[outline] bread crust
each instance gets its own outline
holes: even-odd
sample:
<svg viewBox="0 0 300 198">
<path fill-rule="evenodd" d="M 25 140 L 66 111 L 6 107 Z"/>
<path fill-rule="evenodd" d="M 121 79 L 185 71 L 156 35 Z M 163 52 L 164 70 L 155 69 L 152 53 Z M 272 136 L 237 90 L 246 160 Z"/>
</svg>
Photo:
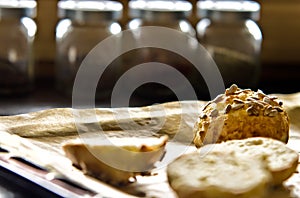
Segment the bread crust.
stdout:
<svg viewBox="0 0 300 198">
<path fill-rule="evenodd" d="M 106 182 L 117 186 L 120 185 L 124 185 L 130 183 L 130 179 L 135 179 L 135 176 L 145 174 L 153 169 L 156 162 L 161 160 L 165 152 L 165 148 L 168 138 L 166 135 L 159 138 L 135 138 L 131 137 L 125 138 L 112 138 L 109 140 L 93 138 L 88 138 L 83 141 L 79 139 L 75 140 L 76 141 L 65 142 L 62 146 L 66 156 L 70 159 L 74 166 L 82 170 L 86 174 L 94 177 Z"/>
<path fill-rule="evenodd" d="M 168 165 L 167 170 L 168 180 L 171 186 L 177 194 L 179 198 L 192 198 L 196 197 L 207 198 L 217 198 L 215 197 L 230 198 L 236 197 L 240 198 L 263 197 L 267 192 L 267 187 L 271 179 L 269 172 L 265 168 L 262 160 L 252 165 L 251 159 L 242 156 L 238 156 L 235 152 L 223 150 L 225 151 L 211 151 L 206 155 L 202 155 L 198 152 L 187 154 L 180 157 L 170 164 Z"/>
<path fill-rule="evenodd" d="M 197 148 L 206 144 L 223 142 L 224 141 L 236 139 L 243 139 L 251 137 L 268 137 L 279 140 L 286 143 L 288 141 L 290 120 L 286 111 L 284 110 L 282 102 L 273 96 L 268 96 L 259 90 L 256 92 L 249 89 L 240 89 L 235 85 L 233 85 L 227 89 L 225 93 L 218 96 L 213 100 L 209 102 L 203 107 L 199 117 L 194 127 L 194 137 L 193 141 Z"/>
<path fill-rule="evenodd" d="M 217 149 L 225 150 L 231 150 L 254 159 L 254 162 L 259 161 L 259 158 L 264 158 L 266 161 L 266 167 L 270 172 L 272 176 L 272 185 L 280 185 L 286 180 L 294 174 L 297 168 L 298 164 L 299 154 L 295 151 L 287 147 L 286 144 L 280 141 L 269 138 L 259 137 L 254 137 L 241 140 L 236 140 L 224 142 L 219 145 Z"/>
<path fill-rule="evenodd" d="M 168 180 L 171 186 L 180 198 L 200 197 L 204 198 L 223 197 L 270 197 L 269 187 L 273 187 L 278 185 L 282 185 L 284 181 L 290 177 L 295 173 L 298 163 L 299 156 L 297 152 L 287 147 L 285 143 L 271 138 L 259 137 L 254 137 L 241 140 L 232 140 L 221 143 L 205 145 L 193 153 L 187 154 L 180 157 L 167 166 L 167 170 Z"/>
</svg>

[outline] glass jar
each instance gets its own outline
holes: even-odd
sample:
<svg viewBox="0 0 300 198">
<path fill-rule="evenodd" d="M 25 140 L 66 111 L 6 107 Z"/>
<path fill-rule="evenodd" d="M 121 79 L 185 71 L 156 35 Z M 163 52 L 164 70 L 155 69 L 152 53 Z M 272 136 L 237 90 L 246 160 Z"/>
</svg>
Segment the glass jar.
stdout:
<svg viewBox="0 0 300 198">
<path fill-rule="evenodd" d="M 133 45 L 140 42 L 140 38 L 141 34 L 147 34 L 144 32 L 139 32 L 139 28 L 145 26 L 159 26 L 169 28 L 177 31 L 190 37 L 194 38 L 194 42 L 197 42 L 196 37 L 196 31 L 190 23 L 188 19 L 192 12 L 192 4 L 187 1 L 168 1 L 134 0 L 129 2 L 129 14 L 130 20 L 125 27 L 133 32 L 131 38 L 124 39 L 125 42 Z M 191 63 L 176 53 L 167 50 L 156 48 L 145 47 L 130 51 L 123 56 L 123 72 L 125 72 L 137 65 L 144 63 L 163 63 L 176 69 L 188 79 L 193 82 L 195 69 Z M 176 99 L 176 97 L 171 89 L 158 83 L 152 82 L 154 83 L 146 83 L 135 90 L 135 96 L 152 100 L 155 102 L 166 101 Z M 146 75 L 151 76 L 155 79 L 158 75 L 153 71 L 147 71 Z M 188 38 L 183 42 L 192 48 L 198 43 L 187 43 L 191 40 Z M 167 71 L 161 71 L 163 78 L 172 78 Z M 143 78 L 143 74 L 137 75 L 133 78 Z M 178 83 L 178 88 L 184 90 L 185 87 L 181 87 L 181 83 Z"/>
<path fill-rule="evenodd" d="M 217 65 L 223 78 L 224 82 L 227 87 L 234 83 L 235 83 L 244 88 L 256 88 L 259 82 L 260 72 L 260 61 L 262 37 L 262 33 L 256 22 L 259 18 L 260 10 L 260 6 L 257 2 L 249 1 L 199 1 L 197 4 L 198 14 L 201 19 L 196 26 L 198 40 L 208 51 L 211 54 Z"/>
<path fill-rule="evenodd" d="M 56 72 L 56 88 L 67 95 L 65 96 L 71 96 L 74 82 L 78 69 L 86 55 L 100 42 L 107 37 L 117 34 L 121 32 L 121 27 L 117 20 L 121 19 L 123 7 L 121 3 L 112 1 L 62 1 L 58 3 L 59 15 L 61 19 L 57 25 L 56 30 L 56 45 L 57 49 Z M 113 86 L 113 82 L 116 77 L 114 66 L 109 66 L 107 71 L 102 76 L 99 82 L 96 94 L 96 98 L 105 98 L 111 90 Z M 115 45 L 115 49 L 119 48 L 119 45 Z"/>
<path fill-rule="evenodd" d="M 35 23 L 32 18 L 36 15 L 36 1 L 23 1 L 12 0 L 8 1 L 0 1 L 0 72 L 0 95 L 17 95 L 29 92 L 33 87 L 33 61 L 32 47 L 37 28 Z"/>
</svg>

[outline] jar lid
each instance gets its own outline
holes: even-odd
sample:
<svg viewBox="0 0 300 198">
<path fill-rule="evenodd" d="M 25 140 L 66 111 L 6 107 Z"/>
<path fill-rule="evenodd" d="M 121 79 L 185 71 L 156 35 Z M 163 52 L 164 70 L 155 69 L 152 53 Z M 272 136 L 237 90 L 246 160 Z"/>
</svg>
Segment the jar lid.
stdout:
<svg viewBox="0 0 300 198">
<path fill-rule="evenodd" d="M 0 18 L 3 17 L 18 18 L 25 17 L 29 17 L 34 18 L 36 15 L 36 1 L 32 0 L 1 0 L 0 3 Z"/>
<path fill-rule="evenodd" d="M 145 16 L 150 13 L 173 13 L 180 16 L 187 17 L 191 14 L 192 8 L 192 4 L 190 3 L 191 2 L 178 0 L 179 1 L 169 0 L 132 0 L 134 1 L 129 1 L 129 13 L 131 17 L 138 18 Z"/>
<path fill-rule="evenodd" d="M 90 21 L 102 19 L 113 20 L 117 20 L 121 18 L 122 16 L 123 7 L 121 3 L 120 2 L 110 1 L 96 1 L 72 0 L 68 0 L 66 1 L 60 1 L 58 4 L 58 14 L 60 18 L 68 18 L 81 21 Z"/>
<path fill-rule="evenodd" d="M 260 14 L 260 4 L 256 2 L 252 1 L 220 1 L 222 0 L 217 1 L 213 1 L 209 0 L 210 1 L 200 1 L 197 3 L 198 13 L 199 17 L 205 17 L 212 18 L 217 20 L 219 19 L 224 20 L 245 19 L 251 19 L 256 21 L 259 20 Z"/>
</svg>

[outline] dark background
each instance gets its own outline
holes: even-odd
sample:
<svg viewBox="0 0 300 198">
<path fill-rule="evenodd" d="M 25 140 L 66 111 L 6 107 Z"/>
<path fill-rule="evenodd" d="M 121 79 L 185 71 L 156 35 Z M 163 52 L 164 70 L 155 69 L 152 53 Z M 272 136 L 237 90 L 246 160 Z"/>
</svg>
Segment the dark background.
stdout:
<svg viewBox="0 0 300 198">
<path fill-rule="evenodd" d="M 257 0 L 261 5 L 261 18 L 258 23 L 263 33 L 263 39 L 261 63 L 262 72 L 258 88 L 267 93 L 294 93 L 300 91 L 300 82 L 299 84 L 300 69 L 300 1 L 296 0 L 275 0 L 269 1 Z M 38 110 L 47 108 L 71 106 L 71 98 L 65 97 L 54 89 L 54 71 L 55 49 L 55 28 L 58 21 L 57 12 L 57 4 L 58 0 L 37 0 L 37 16 L 35 19 L 38 29 L 34 45 L 35 67 L 35 89 L 27 95 L 9 96 L 0 96 L 0 115 L 14 114 Z M 120 22 L 123 26 L 128 22 L 127 9 L 128 0 L 119 0 L 123 3 L 125 10 Z M 199 20 L 196 14 L 195 5 L 193 15 L 189 19 L 194 27 Z M 133 105 L 139 105 L 150 104 L 154 101 L 141 101 L 137 100 L 132 102 Z M 100 106 L 110 106 L 104 101 L 99 101 Z M 198 1 L 190 0 L 193 5 Z"/>
</svg>

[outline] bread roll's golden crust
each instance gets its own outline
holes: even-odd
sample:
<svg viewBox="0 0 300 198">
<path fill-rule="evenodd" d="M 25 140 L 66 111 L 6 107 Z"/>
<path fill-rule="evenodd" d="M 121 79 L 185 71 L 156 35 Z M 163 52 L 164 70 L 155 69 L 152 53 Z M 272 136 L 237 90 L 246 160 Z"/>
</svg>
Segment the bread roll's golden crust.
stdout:
<svg viewBox="0 0 300 198">
<path fill-rule="evenodd" d="M 198 120 L 195 125 L 194 130 L 194 139 L 193 141 L 197 147 L 199 147 L 205 144 L 214 143 L 218 143 L 224 141 L 236 139 L 242 139 L 252 137 L 268 137 L 279 140 L 287 143 L 289 134 L 289 118 L 285 110 L 283 109 L 282 104 L 276 97 L 266 95 L 260 91 L 255 92 L 249 89 L 241 90 L 236 85 L 232 85 L 225 93 L 220 95 L 213 100 L 207 103 L 203 108 Z"/>
</svg>

